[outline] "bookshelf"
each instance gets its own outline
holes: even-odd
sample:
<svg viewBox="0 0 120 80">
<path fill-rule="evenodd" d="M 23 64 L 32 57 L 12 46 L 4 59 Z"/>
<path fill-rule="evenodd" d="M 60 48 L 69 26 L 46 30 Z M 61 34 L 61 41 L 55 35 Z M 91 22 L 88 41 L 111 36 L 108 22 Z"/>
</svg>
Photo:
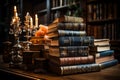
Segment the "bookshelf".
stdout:
<svg viewBox="0 0 120 80">
<path fill-rule="evenodd" d="M 88 35 L 94 35 L 95 38 L 109 38 L 111 40 L 116 40 L 120 39 L 119 30 L 120 30 L 119 26 L 120 26 L 119 22 L 120 20 L 120 16 L 118 14 L 120 13 L 118 9 L 119 8 L 119 4 L 120 2 L 117 0 L 89 0 L 86 2 L 87 16 L 86 14 L 87 31 Z"/>
<path fill-rule="evenodd" d="M 120 32 L 120 26 L 119 28 L 120 24 L 119 22 L 120 20 L 120 14 L 119 16 L 120 12 L 119 9 L 120 5 L 118 4 L 120 4 L 119 0 L 87 0 L 86 5 L 86 12 L 87 10 L 86 14 L 87 12 L 86 19 L 87 29 L 87 33 L 89 36 L 92 35 L 97 39 L 106 38 L 110 39 L 111 49 L 115 51 L 114 57 L 120 61 L 119 59 L 120 57 L 119 51 L 120 53 L 119 46 L 120 45 L 118 45 L 120 41 L 120 35 L 119 30 Z"/>
<path fill-rule="evenodd" d="M 41 19 L 40 22 L 42 24 L 46 24 L 47 25 L 52 22 L 53 22 L 54 19 L 64 15 L 77 16 L 82 16 L 83 17 L 84 16 L 85 18 L 85 10 L 83 8 L 83 4 L 82 3 L 86 4 L 85 3 L 85 1 L 83 0 L 45 0 L 43 1 L 41 0 L 41 3 L 34 7 L 34 10 L 35 8 L 38 14 L 40 19 Z M 45 5 L 47 5 L 43 7 L 45 8 L 42 8 L 42 5 Z M 36 8 L 38 8 L 39 7 L 38 11 Z M 83 12 L 84 10 L 84 14 Z M 44 17 L 44 21 L 43 19 Z"/>
</svg>

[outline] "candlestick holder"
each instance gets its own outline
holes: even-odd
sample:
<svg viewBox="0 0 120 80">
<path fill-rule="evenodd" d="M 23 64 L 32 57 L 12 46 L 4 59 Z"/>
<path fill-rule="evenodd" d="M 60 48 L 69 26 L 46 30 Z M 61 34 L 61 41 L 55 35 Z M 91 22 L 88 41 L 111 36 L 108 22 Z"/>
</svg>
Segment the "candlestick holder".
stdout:
<svg viewBox="0 0 120 80">
<path fill-rule="evenodd" d="M 22 53 L 23 47 L 21 46 L 19 38 L 21 33 L 22 33 L 22 30 L 20 24 L 21 24 L 20 19 L 18 16 L 17 11 L 15 6 L 14 11 L 14 16 L 12 18 L 11 24 L 9 25 L 11 25 L 9 34 L 13 34 L 14 36 L 14 41 L 12 49 L 10 53 L 11 54 L 11 58 L 10 65 L 20 65 L 18 64 L 22 63 Z"/>
<path fill-rule="evenodd" d="M 24 24 L 25 24 L 24 28 L 26 31 L 26 35 L 25 36 L 27 40 L 26 42 L 26 46 L 25 50 L 29 51 L 30 50 L 30 46 L 32 43 L 31 44 L 30 39 L 33 34 L 33 26 L 32 19 L 29 13 L 27 11 L 27 15 L 26 13 Z"/>
<path fill-rule="evenodd" d="M 32 32 L 29 28 L 27 31 L 26 37 L 25 35 L 26 39 L 27 39 L 26 44 L 25 50 L 29 51 L 30 49 L 30 44 L 31 46 L 32 42 L 30 42 L 30 39 L 32 35 Z"/>
</svg>

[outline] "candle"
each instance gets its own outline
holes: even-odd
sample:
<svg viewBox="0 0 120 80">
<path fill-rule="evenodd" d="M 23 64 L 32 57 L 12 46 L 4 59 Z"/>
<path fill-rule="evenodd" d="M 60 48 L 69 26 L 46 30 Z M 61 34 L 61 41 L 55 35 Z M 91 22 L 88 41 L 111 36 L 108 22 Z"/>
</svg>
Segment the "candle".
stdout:
<svg viewBox="0 0 120 80">
<path fill-rule="evenodd" d="M 14 6 L 14 16 L 17 17 L 18 17 L 17 8 L 18 7 Z"/>
<path fill-rule="evenodd" d="M 16 11 L 15 16 L 16 17 L 18 17 L 18 13 Z"/>
<path fill-rule="evenodd" d="M 14 6 L 14 10 L 16 13 L 17 9 L 16 6 Z"/>
<path fill-rule="evenodd" d="M 39 15 L 35 14 L 35 28 L 39 27 L 38 26 L 38 16 Z"/>
<path fill-rule="evenodd" d="M 30 28 L 33 28 L 33 20 L 31 16 L 30 21 Z"/>
</svg>

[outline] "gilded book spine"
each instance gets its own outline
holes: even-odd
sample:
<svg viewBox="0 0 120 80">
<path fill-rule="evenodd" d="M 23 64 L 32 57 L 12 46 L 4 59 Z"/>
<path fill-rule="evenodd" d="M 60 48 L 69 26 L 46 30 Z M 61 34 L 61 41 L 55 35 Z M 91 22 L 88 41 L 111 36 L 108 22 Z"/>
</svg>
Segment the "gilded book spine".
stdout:
<svg viewBox="0 0 120 80">
<path fill-rule="evenodd" d="M 116 59 L 108 61 L 107 61 L 100 64 L 102 69 L 110 67 L 115 65 L 118 64 L 118 60 Z"/>
<path fill-rule="evenodd" d="M 82 17 L 78 17 L 68 16 L 64 16 L 64 22 L 75 22 L 82 23 L 84 21 Z"/>
<path fill-rule="evenodd" d="M 94 37 L 90 36 L 76 37 L 68 37 L 64 36 L 66 37 L 59 37 L 59 45 L 62 46 L 93 46 L 94 44 Z"/>
<path fill-rule="evenodd" d="M 61 75 L 69 74 L 80 73 L 84 73 L 93 72 L 100 71 L 101 70 L 99 64 L 87 64 L 83 65 L 79 65 L 69 66 L 64 66 L 60 67 L 61 69 Z"/>
<path fill-rule="evenodd" d="M 96 57 L 101 57 L 110 56 L 114 54 L 114 50 L 105 50 L 107 51 L 103 51 L 96 54 Z"/>
<path fill-rule="evenodd" d="M 89 54 L 89 47 L 87 46 L 68 46 L 66 47 L 61 47 L 59 48 L 59 52 L 61 57 L 66 57 L 67 56 L 69 57 L 72 56 L 70 57 L 75 56 L 88 56 Z"/>
<path fill-rule="evenodd" d="M 82 57 L 84 56 L 80 57 L 63 57 L 58 59 L 58 63 L 57 60 L 50 60 L 55 63 L 56 63 L 56 64 L 61 66 L 66 65 L 73 65 L 82 64 L 86 64 L 95 63 L 95 61 L 94 56 L 90 55 L 91 56 L 86 56 Z"/>
<path fill-rule="evenodd" d="M 86 26 L 85 23 L 58 23 L 57 28 L 60 30 L 69 30 L 80 31 L 78 30 L 85 31 L 86 30 Z"/>
<path fill-rule="evenodd" d="M 60 36 L 86 36 L 86 31 L 76 31 L 64 30 L 58 30 L 59 37 Z"/>
<path fill-rule="evenodd" d="M 74 74 L 81 73 L 95 72 L 97 72 L 101 70 L 101 68 L 99 64 L 93 64 L 95 63 L 91 64 L 87 64 L 79 65 L 65 66 L 53 66 L 53 64 L 50 64 L 50 67 L 51 71 L 57 74 L 62 75 Z"/>
</svg>

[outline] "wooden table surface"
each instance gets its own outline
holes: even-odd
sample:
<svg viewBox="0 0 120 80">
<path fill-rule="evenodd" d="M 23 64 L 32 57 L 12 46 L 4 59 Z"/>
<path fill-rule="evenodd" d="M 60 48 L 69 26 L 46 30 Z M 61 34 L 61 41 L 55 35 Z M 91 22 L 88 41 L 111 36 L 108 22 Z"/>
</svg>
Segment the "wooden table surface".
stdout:
<svg viewBox="0 0 120 80">
<path fill-rule="evenodd" d="M 67 75 L 63 76 L 59 76 L 55 74 L 51 73 L 36 73 L 29 71 L 22 70 L 13 68 L 9 68 L 9 65 L 4 63 L 1 63 L 0 66 L 0 72 L 4 72 L 8 74 L 11 74 L 16 76 L 28 78 L 25 80 L 120 80 L 120 64 L 118 64 L 109 68 L 104 69 L 99 72 L 84 73 L 80 74 Z M 16 78 L 15 80 L 17 80 Z M 22 80 L 21 78 L 20 80 Z"/>
</svg>

